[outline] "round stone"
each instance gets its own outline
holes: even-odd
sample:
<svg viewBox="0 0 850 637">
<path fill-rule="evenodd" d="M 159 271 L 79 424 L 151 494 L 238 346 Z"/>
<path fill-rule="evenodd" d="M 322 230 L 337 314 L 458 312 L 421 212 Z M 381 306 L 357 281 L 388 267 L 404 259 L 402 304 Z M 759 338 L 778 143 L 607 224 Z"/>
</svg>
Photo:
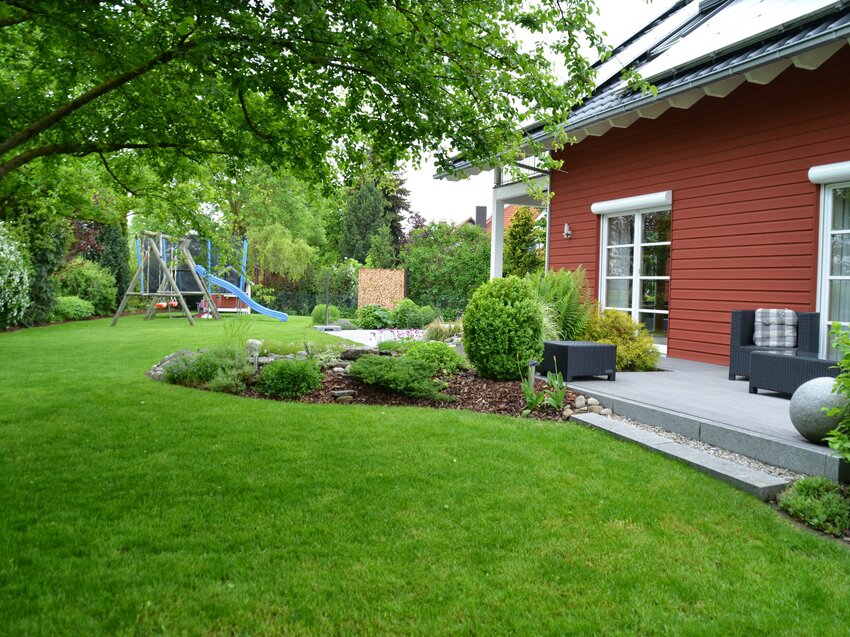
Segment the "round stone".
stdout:
<svg viewBox="0 0 850 637">
<path fill-rule="evenodd" d="M 836 427 L 840 421 L 840 417 L 830 417 L 824 412 L 823 408 L 843 407 L 845 402 L 842 396 L 831 391 L 836 379 L 829 377 L 821 377 L 809 381 L 800 386 L 794 393 L 790 402 L 790 417 L 793 425 L 803 437 L 812 442 L 821 443 L 825 435 Z"/>
</svg>

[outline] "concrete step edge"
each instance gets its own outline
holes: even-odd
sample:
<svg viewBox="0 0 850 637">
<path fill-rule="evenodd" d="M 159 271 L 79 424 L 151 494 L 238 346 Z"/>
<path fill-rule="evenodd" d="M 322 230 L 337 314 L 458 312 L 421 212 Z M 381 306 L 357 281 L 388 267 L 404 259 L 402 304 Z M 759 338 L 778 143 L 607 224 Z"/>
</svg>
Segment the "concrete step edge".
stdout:
<svg viewBox="0 0 850 637">
<path fill-rule="evenodd" d="M 772 500 L 788 485 L 788 480 L 718 457 L 703 451 L 686 446 L 659 435 L 613 419 L 595 414 L 589 413 L 572 415 L 572 420 L 609 433 L 619 438 L 630 441 L 657 452 L 684 462 L 714 477 L 724 481 L 764 501 Z"/>
</svg>

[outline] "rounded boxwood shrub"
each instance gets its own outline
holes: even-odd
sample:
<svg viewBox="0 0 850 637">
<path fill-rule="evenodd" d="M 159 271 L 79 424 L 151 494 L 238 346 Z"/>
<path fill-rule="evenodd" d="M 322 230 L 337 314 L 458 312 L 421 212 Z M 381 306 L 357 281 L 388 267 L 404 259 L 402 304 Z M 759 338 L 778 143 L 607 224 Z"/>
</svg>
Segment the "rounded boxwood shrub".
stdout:
<svg viewBox="0 0 850 637">
<path fill-rule="evenodd" d="M 61 296 L 57 298 L 51 319 L 54 321 L 83 320 L 91 317 L 94 313 L 94 307 L 92 303 L 88 301 L 75 296 Z"/>
<path fill-rule="evenodd" d="M 363 329 L 379 329 L 392 327 L 392 324 L 390 312 L 385 307 L 378 305 L 365 305 L 358 310 L 357 319 L 359 326 Z"/>
<path fill-rule="evenodd" d="M 313 309 L 311 315 L 313 325 L 324 325 L 326 316 L 326 308 L 325 304 L 318 304 Z M 341 318 L 341 313 L 338 307 L 331 304 L 328 310 L 329 324 L 332 324 Z"/>
<path fill-rule="evenodd" d="M 518 379 L 525 371 L 528 360 L 539 360 L 542 356 L 542 313 L 534 293 L 527 281 L 512 276 L 491 281 L 480 286 L 473 295 L 465 311 L 463 321 L 463 339 L 464 351 L 479 374 L 485 377 L 499 380 Z"/>
<path fill-rule="evenodd" d="M 68 296 L 76 296 L 92 303 L 96 314 L 103 315 L 111 313 L 116 307 L 117 288 L 114 275 L 104 267 L 80 257 L 76 257 L 57 274 L 59 284 L 60 294 Z"/>
<path fill-rule="evenodd" d="M 451 376 L 466 368 L 467 364 L 464 358 L 452 346 L 440 341 L 420 341 L 412 344 L 403 355 L 407 358 L 422 361 L 433 364 L 441 376 Z"/>
<path fill-rule="evenodd" d="M 266 365 L 260 373 L 256 386 L 259 392 L 265 396 L 285 398 L 296 398 L 304 395 L 320 387 L 322 382 L 322 373 L 317 363 L 310 359 L 299 360 L 279 359 Z"/>
<path fill-rule="evenodd" d="M 613 344 L 617 346 L 616 359 L 616 370 L 649 371 L 655 369 L 660 356 L 659 351 L 655 348 L 653 339 L 643 324 L 633 320 L 630 315 L 622 311 L 609 309 L 601 313 L 592 312 L 582 340 L 587 340 Z"/>
<path fill-rule="evenodd" d="M 29 304 L 29 273 L 25 250 L 0 221 L 0 282 L 0 329 L 19 324 L 23 319 Z"/>
</svg>

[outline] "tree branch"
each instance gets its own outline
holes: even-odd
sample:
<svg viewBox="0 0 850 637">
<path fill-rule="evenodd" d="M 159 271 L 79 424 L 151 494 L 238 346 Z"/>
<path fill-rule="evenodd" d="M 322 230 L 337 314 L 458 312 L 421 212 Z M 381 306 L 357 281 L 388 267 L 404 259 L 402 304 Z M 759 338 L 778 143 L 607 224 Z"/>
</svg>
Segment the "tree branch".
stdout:
<svg viewBox="0 0 850 637">
<path fill-rule="evenodd" d="M 112 152 L 119 150 L 136 149 L 169 148 L 181 148 L 186 144 L 164 142 L 156 144 L 122 143 L 92 144 L 76 144 L 72 143 L 56 144 L 33 148 L 27 150 L 0 165 L 0 180 L 19 168 L 38 158 L 42 157 L 65 154 L 71 154 L 83 156 L 93 153 Z"/>
<path fill-rule="evenodd" d="M 194 42 L 187 42 L 184 38 L 175 48 L 167 50 L 141 65 L 125 73 L 104 82 L 55 110 L 40 120 L 22 129 L 0 144 L 0 157 L 30 140 L 97 98 L 118 88 L 158 67 L 171 61 L 181 52 L 194 46 Z M 31 151 L 27 151 L 2 165 L 3 168 Z M 4 177 L 6 173 L 0 172 L 0 178 Z"/>
<path fill-rule="evenodd" d="M 5 19 L 0 19 L 0 28 L 10 27 L 27 21 L 31 18 L 31 16 L 28 11 L 24 11 L 22 15 L 4 18 Z"/>
<path fill-rule="evenodd" d="M 238 91 L 238 98 L 244 118 L 250 130 L 258 137 L 267 141 L 273 141 L 273 137 L 258 130 L 251 118 L 248 112 L 244 96 L 244 91 L 240 88 Z"/>
<path fill-rule="evenodd" d="M 118 177 L 111 168 L 106 158 L 102 152 L 98 151 L 98 155 L 106 171 L 118 185 L 122 188 L 129 194 L 134 196 L 138 196 L 136 192 L 128 186 L 120 179 Z"/>
</svg>

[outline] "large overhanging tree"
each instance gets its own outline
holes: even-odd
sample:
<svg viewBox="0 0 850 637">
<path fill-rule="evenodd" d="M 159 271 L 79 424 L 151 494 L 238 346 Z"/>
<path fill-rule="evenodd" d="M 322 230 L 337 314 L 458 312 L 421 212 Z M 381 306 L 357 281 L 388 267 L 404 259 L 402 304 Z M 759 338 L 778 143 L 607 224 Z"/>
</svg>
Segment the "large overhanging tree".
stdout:
<svg viewBox="0 0 850 637">
<path fill-rule="evenodd" d="M 0 0 L 0 187 L 34 162 L 60 157 L 94 156 L 110 176 L 132 192 L 135 169 L 142 165 L 171 180 L 179 166 L 214 158 L 219 166 L 253 159 L 293 167 L 305 176 L 326 181 L 370 162 L 387 169 L 432 152 L 446 169 L 451 155 L 458 152 L 478 166 L 508 160 L 523 143 L 520 124 L 534 119 L 554 128 L 565 121 L 568 111 L 591 89 L 593 73 L 580 48 L 587 43 L 601 52 L 605 49 L 588 16 L 594 11 L 593 0 L 429 0 L 253 0 Z M 559 81 L 556 68 L 571 79 Z"/>
</svg>

